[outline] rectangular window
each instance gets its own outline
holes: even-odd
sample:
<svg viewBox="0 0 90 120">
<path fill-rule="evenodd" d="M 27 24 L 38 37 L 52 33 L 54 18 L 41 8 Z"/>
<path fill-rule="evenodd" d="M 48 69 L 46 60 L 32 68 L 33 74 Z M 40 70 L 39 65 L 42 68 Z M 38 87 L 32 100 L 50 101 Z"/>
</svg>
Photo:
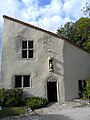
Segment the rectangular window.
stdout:
<svg viewBox="0 0 90 120">
<path fill-rule="evenodd" d="M 23 41 L 22 44 L 22 49 L 27 49 L 27 41 Z"/>
<path fill-rule="evenodd" d="M 33 58 L 33 50 L 29 50 L 29 58 Z"/>
<path fill-rule="evenodd" d="M 22 75 L 20 76 L 15 76 L 15 88 L 17 88 L 22 87 L 20 88 L 26 87 L 30 87 L 30 75 Z"/>
<path fill-rule="evenodd" d="M 28 46 L 29 45 L 28 47 L 33 49 L 33 41 L 27 41 L 29 42 Z"/>
<path fill-rule="evenodd" d="M 27 58 L 27 50 L 22 50 L 22 58 Z"/>
<path fill-rule="evenodd" d="M 30 83 L 30 76 L 29 75 L 27 76 L 23 76 L 23 87 L 29 87 Z"/>
<path fill-rule="evenodd" d="M 23 76 L 15 76 L 15 87 L 17 88 L 22 86 L 22 79 L 21 81 L 22 77 Z"/>
<path fill-rule="evenodd" d="M 34 53 L 33 41 L 22 41 L 22 58 L 33 58 L 35 56 L 33 55 Z"/>
<path fill-rule="evenodd" d="M 83 89 L 86 85 L 86 81 L 84 80 L 78 80 L 79 87 L 79 91 L 82 91 Z"/>
</svg>

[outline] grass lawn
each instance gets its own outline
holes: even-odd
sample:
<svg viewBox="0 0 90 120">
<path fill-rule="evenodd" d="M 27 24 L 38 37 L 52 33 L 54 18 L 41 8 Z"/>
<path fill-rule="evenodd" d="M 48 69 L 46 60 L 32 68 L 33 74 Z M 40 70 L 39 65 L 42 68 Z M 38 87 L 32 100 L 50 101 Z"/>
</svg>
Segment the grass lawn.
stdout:
<svg viewBox="0 0 90 120">
<path fill-rule="evenodd" d="M 14 107 L 12 108 L 4 108 L 1 110 L 0 111 L 0 118 L 6 117 L 19 115 L 25 113 L 24 109 L 22 108 L 24 107 Z"/>
</svg>

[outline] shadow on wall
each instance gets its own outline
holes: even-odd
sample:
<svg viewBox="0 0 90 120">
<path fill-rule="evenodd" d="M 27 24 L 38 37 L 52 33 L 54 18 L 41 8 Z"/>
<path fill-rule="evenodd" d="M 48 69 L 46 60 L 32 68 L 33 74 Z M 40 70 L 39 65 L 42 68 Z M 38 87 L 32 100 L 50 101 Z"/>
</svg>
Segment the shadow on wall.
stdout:
<svg viewBox="0 0 90 120">
<path fill-rule="evenodd" d="M 27 97 L 35 97 L 35 96 L 31 94 L 27 91 L 24 91 L 23 89 L 23 97 L 22 95 L 23 99 Z"/>
<path fill-rule="evenodd" d="M 63 68 L 63 63 L 58 60 L 54 58 L 54 73 L 59 75 L 63 76 L 62 70 Z"/>
<path fill-rule="evenodd" d="M 49 114 L 45 115 L 40 115 L 41 120 L 73 120 L 67 116 L 65 116 L 61 114 Z"/>
</svg>

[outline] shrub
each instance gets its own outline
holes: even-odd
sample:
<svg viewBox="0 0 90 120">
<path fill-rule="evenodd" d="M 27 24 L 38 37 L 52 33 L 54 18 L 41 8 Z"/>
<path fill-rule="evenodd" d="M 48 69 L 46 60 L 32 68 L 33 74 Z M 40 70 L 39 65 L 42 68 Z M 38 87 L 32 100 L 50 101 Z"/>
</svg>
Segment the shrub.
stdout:
<svg viewBox="0 0 90 120">
<path fill-rule="evenodd" d="M 4 98 L 3 89 L 0 89 L 0 106 L 2 106 Z"/>
<path fill-rule="evenodd" d="M 48 101 L 44 98 L 38 97 L 34 97 L 30 98 L 26 98 L 25 101 L 26 105 L 32 109 L 35 109 L 43 107 L 46 105 L 47 105 Z"/>
<path fill-rule="evenodd" d="M 4 89 L 0 89 L 0 105 L 3 106 L 8 106 L 6 107 L 11 106 L 18 106 L 21 100 L 22 93 L 23 93 L 22 89 L 6 89 L 2 88 Z"/>
<path fill-rule="evenodd" d="M 90 98 L 90 79 L 86 80 L 86 85 L 80 93 L 80 97 L 83 98 Z"/>
</svg>

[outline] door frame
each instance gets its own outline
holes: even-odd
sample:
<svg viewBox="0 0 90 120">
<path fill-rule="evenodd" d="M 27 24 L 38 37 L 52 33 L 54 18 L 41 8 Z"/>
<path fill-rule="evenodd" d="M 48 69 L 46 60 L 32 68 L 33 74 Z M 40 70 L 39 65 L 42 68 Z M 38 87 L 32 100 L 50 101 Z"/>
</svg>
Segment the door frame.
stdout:
<svg viewBox="0 0 90 120">
<path fill-rule="evenodd" d="M 48 78 L 46 82 L 46 96 L 48 100 L 48 95 L 47 86 L 47 82 L 56 82 L 57 95 L 57 102 L 61 101 L 60 100 L 59 95 L 59 84 L 58 80 L 54 77 L 52 79 L 52 76 Z"/>
</svg>

